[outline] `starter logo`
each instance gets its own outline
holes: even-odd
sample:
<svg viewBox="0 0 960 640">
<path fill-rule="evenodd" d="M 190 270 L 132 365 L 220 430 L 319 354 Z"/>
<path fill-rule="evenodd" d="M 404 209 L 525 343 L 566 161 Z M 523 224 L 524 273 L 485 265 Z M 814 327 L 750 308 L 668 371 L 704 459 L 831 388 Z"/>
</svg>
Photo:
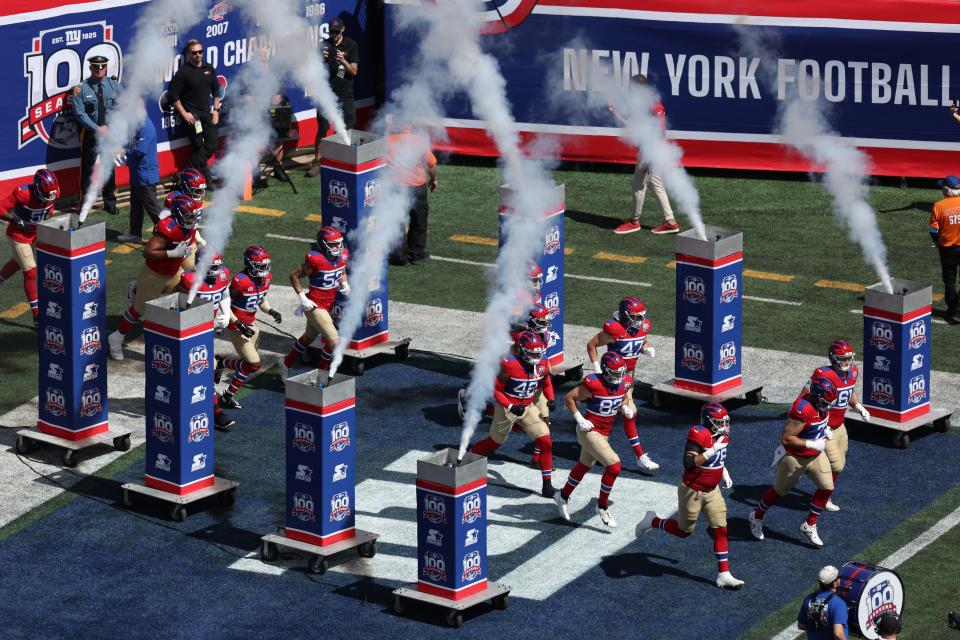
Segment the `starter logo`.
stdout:
<svg viewBox="0 0 960 640">
<path fill-rule="evenodd" d="M 479 529 L 476 528 L 468 529 L 465 535 L 465 539 L 464 546 L 470 546 L 478 543 L 479 539 Z"/>
<path fill-rule="evenodd" d="M 154 399 L 159 402 L 169 404 L 171 400 L 171 392 L 166 386 L 158 385 L 155 390 Z"/>
<path fill-rule="evenodd" d="M 918 320 L 909 325 L 909 335 L 908 348 L 913 349 L 919 348 L 926 343 L 926 326 L 924 320 Z"/>
<path fill-rule="evenodd" d="M 736 275 L 732 274 L 724 277 L 721 281 L 720 303 L 729 303 L 736 299 L 738 295 L 738 280 Z"/>
<path fill-rule="evenodd" d="M 52 265 L 44 265 L 43 287 L 52 293 L 64 293 L 64 280 L 62 271 L 58 266 Z"/>
<path fill-rule="evenodd" d="M 340 522 L 350 516 L 350 500 L 348 492 L 344 491 L 334 494 L 331 498 L 331 509 L 329 519 L 332 522 Z"/>
<path fill-rule="evenodd" d="M 917 354 L 912 357 L 911 364 L 911 368 L 910 366 L 911 371 L 923 368 L 924 362 L 924 356 L 921 354 Z"/>
<path fill-rule="evenodd" d="M 81 341 L 80 352 L 84 355 L 90 356 L 96 353 L 101 347 L 100 332 L 99 327 L 94 326 L 84 329 L 81 333 Z"/>
<path fill-rule="evenodd" d="M 555 225 L 548 229 L 545 235 L 544 254 L 552 255 L 560 249 L 560 233 L 558 225 Z"/>
<path fill-rule="evenodd" d="M 555 265 L 551 265 L 547 267 L 545 277 L 545 284 L 552 282 L 557 280 L 559 276 L 559 267 Z"/>
<path fill-rule="evenodd" d="M 296 492 L 293 498 L 293 507 L 291 512 L 292 516 L 303 522 L 315 521 L 316 519 L 313 499 L 311 495 L 300 492 Z"/>
<path fill-rule="evenodd" d="M 328 195 L 327 199 L 328 203 L 338 208 L 349 207 L 349 192 L 347 184 L 341 181 L 335 180 L 330 180 L 328 184 Z"/>
<path fill-rule="evenodd" d="M 705 369 L 703 350 L 700 345 L 692 343 L 684 343 L 682 349 L 681 366 L 692 371 L 701 371 Z"/>
<path fill-rule="evenodd" d="M 872 381 L 872 387 L 870 395 L 870 399 L 877 404 L 884 405 L 888 405 L 893 403 L 893 386 L 890 380 L 882 377 L 875 377 Z"/>
<path fill-rule="evenodd" d="M 172 461 L 170 457 L 162 453 L 158 453 L 154 466 L 157 469 L 168 472 L 171 471 L 172 465 Z"/>
<path fill-rule="evenodd" d="M 84 320 L 93 319 L 97 317 L 98 311 L 98 303 L 94 302 L 86 302 L 84 306 L 82 314 L 82 319 Z"/>
<path fill-rule="evenodd" d="M 198 453 L 193 456 L 192 461 L 191 468 L 191 472 L 197 472 L 203 470 L 206 466 L 207 455 L 202 453 Z"/>
<path fill-rule="evenodd" d="M 693 304 L 703 303 L 705 299 L 705 284 L 702 278 L 695 276 L 685 276 L 683 291 L 681 295 L 682 299 Z"/>
<path fill-rule="evenodd" d="M 101 395 L 99 389 L 94 388 L 82 391 L 81 398 L 81 405 L 80 414 L 84 417 L 91 417 L 101 412 L 102 408 Z"/>
<path fill-rule="evenodd" d="M 336 482 L 347 478 L 348 465 L 345 463 L 342 463 L 335 465 L 334 470 L 332 477 L 332 482 Z"/>
<path fill-rule="evenodd" d="M 427 494 L 424 497 L 423 513 L 422 513 L 423 518 L 434 524 L 445 524 L 447 520 L 446 517 L 446 506 L 442 498 L 435 494 Z"/>
<path fill-rule="evenodd" d="M 721 328 L 721 332 L 725 332 L 730 331 L 735 329 L 735 324 L 736 316 L 731 314 L 724 316 Z"/>
<path fill-rule="evenodd" d="M 381 298 L 373 298 L 368 304 L 366 310 L 366 315 L 363 323 L 368 327 L 373 327 L 379 325 L 383 320 L 383 304 Z"/>
<path fill-rule="evenodd" d="M 86 382 L 87 381 L 91 381 L 97 379 L 99 376 L 99 365 L 95 364 L 86 364 L 84 370 L 82 380 Z"/>
<path fill-rule="evenodd" d="M 338 216 L 333 216 L 331 219 L 330 225 L 342 233 L 346 233 L 348 226 L 346 219 Z"/>
<path fill-rule="evenodd" d="M 304 423 L 296 423 L 293 428 L 293 434 L 292 443 L 293 447 L 305 453 L 316 452 L 315 438 L 315 434 L 312 426 Z"/>
<path fill-rule="evenodd" d="M 44 347 L 54 355 L 62 355 L 65 351 L 65 342 L 63 333 L 59 328 L 47 326 L 45 330 L 44 335 Z"/>
<path fill-rule="evenodd" d="M 170 443 L 174 441 L 173 423 L 170 417 L 161 413 L 156 413 L 153 415 L 151 435 L 159 441 L 163 443 Z"/>
<path fill-rule="evenodd" d="M 874 370 L 889 372 L 891 362 L 890 358 L 884 357 L 885 356 L 876 355 L 873 365 Z"/>
<path fill-rule="evenodd" d="M 46 316 L 55 319 L 62 319 L 62 306 L 57 303 L 49 300 L 46 310 Z"/>
<path fill-rule="evenodd" d="M 48 377 L 54 380 L 62 381 L 63 377 L 63 369 L 61 365 L 54 363 L 49 363 L 48 373 Z"/>
<path fill-rule="evenodd" d="M 87 72 L 90 58 L 101 55 L 108 59 L 108 76 L 120 76 L 122 71 L 122 56 L 120 48 L 113 40 L 113 27 L 104 21 L 86 24 L 63 26 L 39 32 L 33 39 L 29 51 L 23 55 L 24 76 L 27 80 L 27 99 L 23 118 L 18 123 L 18 149 L 38 139 L 45 141 L 50 146 L 60 148 L 76 148 L 79 144 L 79 130 L 70 108 L 74 87 L 80 84 Z"/>
<path fill-rule="evenodd" d="M 870 344 L 879 350 L 891 350 L 894 348 L 893 335 L 893 329 L 891 324 L 880 321 L 874 321 L 871 326 L 871 331 Z"/>
<path fill-rule="evenodd" d="M 445 562 L 441 554 L 429 551 L 424 554 L 424 559 L 422 571 L 423 575 L 432 581 L 437 582 L 446 581 Z"/>
<path fill-rule="evenodd" d="M 209 356 L 207 347 L 204 345 L 199 345 L 190 349 L 188 356 L 189 360 L 187 371 L 188 374 L 198 374 L 209 367 Z"/>
<path fill-rule="evenodd" d="M 467 523 L 472 524 L 478 520 L 481 516 L 481 499 L 479 493 L 471 493 L 463 499 L 462 506 L 463 514 L 460 522 L 463 524 Z"/>
<path fill-rule="evenodd" d="M 737 364 L 736 353 L 736 347 L 735 343 L 731 341 L 723 344 L 720 348 L 719 353 L 720 359 L 718 365 L 721 370 L 727 370 L 736 365 Z"/>
<path fill-rule="evenodd" d="M 209 436 L 209 419 L 206 413 L 202 413 L 190 417 L 189 427 L 188 442 L 194 443 L 198 443 Z"/>
<path fill-rule="evenodd" d="M 312 477 L 313 471 L 307 465 L 303 464 L 298 464 L 297 469 L 295 473 L 295 480 L 308 483 L 312 482 Z"/>
<path fill-rule="evenodd" d="M 350 428 L 348 422 L 342 422 L 335 425 L 331 429 L 331 437 L 330 452 L 341 452 L 350 445 Z"/>
<path fill-rule="evenodd" d="M 548 309 L 551 321 L 559 315 L 560 311 L 560 307 L 559 294 L 556 292 L 550 292 L 544 299 L 543 305 Z"/>
<path fill-rule="evenodd" d="M 559 334 L 555 331 L 551 330 L 548 336 L 548 348 L 551 348 L 558 344 L 560 340 Z"/>
<path fill-rule="evenodd" d="M 172 354 L 169 348 L 158 345 L 154 345 L 152 352 L 151 363 L 151 367 L 160 373 L 165 375 L 173 372 L 173 363 Z"/>
<path fill-rule="evenodd" d="M 199 385 L 192 388 L 191 404 L 195 404 L 206 400 L 207 394 L 207 387 L 204 385 Z"/>
<path fill-rule="evenodd" d="M 84 266 L 80 269 L 79 274 L 80 281 L 79 290 L 80 294 L 89 294 L 95 291 L 101 285 L 100 278 L 100 273 L 97 264 L 92 264 Z"/>
<path fill-rule="evenodd" d="M 66 415 L 65 397 L 62 391 L 56 388 L 51 387 L 46 389 L 45 398 L 45 410 L 50 414 L 54 416 L 62 416 Z"/>
<path fill-rule="evenodd" d="M 363 207 L 372 207 L 376 205 L 378 194 L 380 187 L 380 183 L 379 179 L 373 179 L 366 182 L 364 186 L 364 194 Z"/>
<path fill-rule="evenodd" d="M 435 529 L 429 529 L 425 542 L 432 545 L 438 546 L 442 546 L 443 540 L 443 534 L 439 531 Z"/>
<path fill-rule="evenodd" d="M 479 577 L 482 573 L 481 563 L 482 563 L 480 552 L 475 550 L 464 556 L 462 564 L 463 566 L 462 576 L 461 577 L 463 581 L 472 581 Z"/>
<path fill-rule="evenodd" d="M 926 398 L 925 377 L 921 375 L 911 378 L 908 384 L 908 403 L 913 404 L 918 404 Z"/>
<path fill-rule="evenodd" d="M 702 321 L 697 317 L 692 315 L 687 317 L 684 328 L 685 331 L 698 333 L 702 333 Z"/>
</svg>

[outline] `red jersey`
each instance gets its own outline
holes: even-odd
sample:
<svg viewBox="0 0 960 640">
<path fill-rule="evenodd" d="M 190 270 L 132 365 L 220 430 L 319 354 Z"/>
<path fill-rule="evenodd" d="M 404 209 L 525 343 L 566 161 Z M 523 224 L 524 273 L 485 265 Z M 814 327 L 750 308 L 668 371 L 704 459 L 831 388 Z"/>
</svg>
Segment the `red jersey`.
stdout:
<svg viewBox="0 0 960 640">
<path fill-rule="evenodd" d="M 7 236 L 20 243 L 31 244 L 36 241 L 36 224 L 50 217 L 54 207 L 54 202 L 47 203 L 36 198 L 30 184 L 17 186 L 4 200 L 0 201 L 0 212 L 11 212 L 18 218 L 28 223 L 30 229 L 25 233 L 21 231 L 12 223 L 8 224 L 6 232 Z"/>
<path fill-rule="evenodd" d="M 828 426 L 829 412 L 821 416 L 813 405 L 808 399 L 808 394 L 804 393 L 795 400 L 788 414 L 789 419 L 800 421 L 804 423 L 803 430 L 796 436 L 803 440 L 825 440 Z M 785 446 L 786 450 L 789 454 L 800 457 L 814 457 L 820 454 L 819 450 L 802 447 Z"/>
<path fill-rule="evenodd" d="M 309 289 L 307 296 L 317 307 L 330 311 L 332 307 L 343 278 L 349 258 L 347 250 L 343 249 L 340 254 L 335 260 L 331 260 L 324 251 L 312 250 L 307 253 L 304 261 L 308 266 Z"/>
<path fill-rule="evenodd" d="M 223 267 L 215 282 L 211 284 L 208 279 L 204 279 L 197 290 L 197 296 L 203 300 L 207 300 L 214 304 L 214 317 L 220 313 L 220 302 L 224 297 L 231 282 L 230 272 L 228 268 Z M 184 290 L 189 291 L 192 287 L 196 279 L 196 270 L 187 270 L 181 276 L 180 285 Z"/>
<path fill-rule="evenodd" d="M 254 324 L 259 303 L 266 297 L 272 281 L 272 274 L 267 274 L 264 278 L 255 279 L 242 271 L 235 275 L 230 284 L 231 311 L 238 320 L 247 324 Z"/>
<path fill-rule="evenodd" d="M 583 380 L 582 385 L 591 393 L 591 397 L 586 401 L 586 417 L 594 426 L 594 431 L 604 436 L 610 436 L 615 419 L 624 399 L 634 384 L 633 378 L 628 374 L 620 384 L 612 388 L 606 383 L 600 375 L 590 374 Z"/>
<path fill-rule="evenodd" d="M 628 373 L 634 373 L 636 362 L 647 342 L 647 338 L 651 327 L 649 320 L 645 320 L 639 328 L 625 328 L 617 318 L 612 318 L 603 325 L 602 331 L 613 341 L 607 345 L 607 350 L 619 353 L 626 362 Z"/>
<path fill-rule="evenodd" d="M 703 465 L 684 472 L 682 482 L 687 486 L 695 490 L 709 492 L 718 486 L 722 478 L 728 448 L 724 448 L 705 461 Z M 710 430 L 701 425 L 695 425 L 689 430 L 687 438 L 687 451 L 693 451 L 701 454 L 715 444 L 725 438 L 729 444 L 729 435 L 715 438 Z"/>
<path fill-rule="evenodd" d="M 501 360 L 501 376 L 505 376 L 507 380 L 503 381 L 499 375 L 496 381 L 494 395 L 497 403 L 503 406 L 512 405 L 527 406 L 533 403 L 535 394 L 542 384 L 546 387 L 547 366 L 545 357 L 541 362 L 534 366 L 523 363 L 515 355 L 508 355 Z"/>
<path fill-rule="evenodd" d="M 831 429 L 836 429 L 843 425 L 846 411 L 851 397 L 855 390 L 855 386 L 859 378 L 859 369 L 855 364 L 851 364 L 850 370 L 844 374 L 836 371 L 832 366 L 826 366 L 817 369 L 811 378 L 824 377 L 830 380 L 838 390 L 838 399 L 836 403 L 829 411 L 829 418 L 828 423 Z"/>
<path fill-rule="evenodd" d="M 164 249 L 170 251 L 182 244 L 189 245 L 193 243 L 197 232 L 196 227 L 188 232 L 181 228 L 172 217 L 166 217 L 156 224 L 153 231 L 153 236 L 159 236 L 165 240 Z M 171 276 L 177 273 L 184 261 L 184 257 L 167 257 L 156 259 L 147 257 L 145 262 L 151 270 L 159 274 Z"/>
</svg>

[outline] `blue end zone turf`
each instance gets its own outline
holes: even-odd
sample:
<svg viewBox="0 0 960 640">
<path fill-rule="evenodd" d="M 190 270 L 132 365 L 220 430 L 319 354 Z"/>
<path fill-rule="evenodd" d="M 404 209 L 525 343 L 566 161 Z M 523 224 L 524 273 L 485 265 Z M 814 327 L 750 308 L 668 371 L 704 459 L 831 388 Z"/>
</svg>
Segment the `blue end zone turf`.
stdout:
<svg viewBox="0 0 960 640">
<path fill-rule="evenodd" d="M 389 611 L 392 588 L 414 581 L 415 539 L 390 539 L 415 521 L 415 502 L 402 500 L 373 514 L 364 508 L 375 500 L 359 484 L 412 489 L 413 475 L 395 467 L 384 469 L 412 451 L 430 451 L 460 440 L 454 395 L 463 382 L 463 370 L 432 359 L 413 357 L 405 363 L 374 367 L 358 380 L 358 518 L 375 515 L 386 538 L 373 560 L 359 560 L 353 551 L 331 558 L 332 570 L 321 577 L 308 574 L 304 558 L 270 574 L 247 570 L 261 561 L 243 558 L 258 549 L 260 535 L 275 531 L 284 506 L 282 395 L 271 383 L 245 397 L 236 432 L 217 437 L 217 474 L 240 482 L 236 505 L 193 512 L 184 524 L 172 523 L 160 503 L 139 497 L 131 511 L 121 506 L 119 484 L 143 478 L 140 460 L 111 480 L 93 479 L 81 485 L 79 498 L 0 542 L 5 589 L 2 605 L 5 638 L 281 638 L 430 637 L 448 634 L 440 610 L 410 606 L 404 618 Z M 916 440 L 906 451 L 852 440 L 847 468 L 835 497 L 844 510 L 822 515 L 820 530 L 827 547 L 812 549 L 798 531 L 812 488 L 806 480 L 766 516 L 766 541 L 752 540 L 745 517 L 771 479 L 770 460 L 783 423 L 782 408 L 748 407 L 733 410 L 732 443 L 727 463 L 736 486 L 728 496 L 731 571 L 748 584 L 739 592 L 723 592 L 712 585 L 717 570 L 703 518 L 691 538 L 680 540 L 656 530 L 635 541 L 632 533 L 647 495 L 674 505 L 684 438 L 697 407 L 680 405 L 675 413 L 657 412 L 641 403 L 638 422 L 643 445 L 663 467 L 654 479 L 632 472 L 634 457 L 618 424 L 613 441 L 626 467 L 613 491 L 611 507 L 621 526 L 611 534 L 591 520 L 600 476 L 596 466 L 573 495 L 575 525 L 560 522 L 552 502 L 536 496 L 539 473 L 526 465 L 532 447 L 524 434 L 514 433 L 490 464 L 490 576 L 497 581 L 524 563 L 536 580 L 525 580 L 520 570 L 508 611 L 493 611 L 486 604 L 467 614 L 466 632 L 484 637 L 533 633 L 541 637 L 581 637 L 593 633 L 634 638 L 732 638 L 810 587 L 820 566 L 842 563 L 957 483 L 960 437 L 938 434 Z M 578 455 L 571 417 L 563 410 L 554 423 L 556 484 L 559 488 Z M 395 579 L 349 574 L 335 568 L 350 561 L 349 571 L 368 571 L 382 563 Z M 610 540 L 613 551 L 583 562 Z"/>
</svg>

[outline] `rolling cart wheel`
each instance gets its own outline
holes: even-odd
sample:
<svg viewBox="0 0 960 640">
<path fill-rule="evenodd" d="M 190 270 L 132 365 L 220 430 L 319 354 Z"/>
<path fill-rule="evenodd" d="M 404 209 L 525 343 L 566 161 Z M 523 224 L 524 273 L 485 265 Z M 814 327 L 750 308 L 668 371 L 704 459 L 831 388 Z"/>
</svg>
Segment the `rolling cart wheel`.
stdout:
<svg viewBox="0 0 960 640">
<path fill-rule="evenodd" d="M 397 346 L 395 350 L 395 355 L 398 360 L 406 360 L 409 355 L 409 342 L 405 342 Z"/>
<path fill-rule="evenodd" d="M 943 433 L 947 432 L 950 428 L 949 419 L 948 417 L 944 417 L 934 421 L 933 427 L 936 432 Z M 18 448 L 19 451 L 19 445 Z"/>
<path fill-rule="evenodd" d="M 267 562 L 271 562 L 277 560 L 279 556 L 279 551 L 276 544 L 268 541 L 263 541 L 261 546 L 260 553 L 262 561 Z"/>
<path fill-rule="evenodd" d="M 401 615 L 404 613 L 403 599 L 399 594 L 395 594 L 393 602 L 393 610 L 396 614 Z"/>
<path fill-rule="evenodd" d="M 566 380 L 570 382 L 579 382 L 583 376 L 583 366 L 579 365 L 568 370 L 565 375 Z"/>
<path fill-rule="evenodd" d="M 221 504 L 227 506 L 232 506 L 235 504 L 236 496 L 236 489 L 232 489 L 218 494 L 218 499 Z"/>
<path fill-rule="evenodd" d="M 351 366 L 351 370 L 353 374 L 358 376 L 363 374 L 365 370 L 365 365 L 363 360 L 359 359 L 354 359 Z"/>
<path fill-rule="evenodd" d="M 501 595 L 494 598 L 492 603 L 495 609 L 500 610 L 507 610 L 509 603 L 508 594 L 505 593 Z"/>
<path fill-rule="evenodd" d="M 358 546 L 358 552 L 361 557 L 368 558 L 373 558 L 376 554 L 377 549 L 376 546 L 376 541 L 375 540 L 363 544 Z"/>
<path fill-rule="evenodd" d="M 905 432 L 901 432 L 896 435 L 894 439 L 894 444 L 897 448 L 901 449 L 905 449 L 909 446 L 910 440 L 909 434 Z"/>
<path fill-rule="evenodd" d="M 122 501 L 125 507 L 131 507 L 133 503 L 132 495 L 129 491 L 125 489 L 122 493 Z"/>
<path fill-rule="evenodd" d="M 309 560 L 308 568 L 311 573 L 322 575 L 327 572 L 329 565 L 327 559 L 322 556 L 314 556 Z"/>
<path fill-rule="evenodd" d="M 653 390 L 652 393 L 650 402 L 651 406 L 657 409 L 662 408 L 664 404 L 664 400 L 661 393 L 657 390 Z"/>
<path fill-rule="evenodd" d="M 113 441 L 114 450 L 124 452 L 129 451 L 131 447 L 131 439 L 129 434 L 112 439 Z"/>
<path fill-rule="evenodd" d="M 181 505 L 177 505 L 172 508 L 171 513 L 171 517 L 174 521 L 182 523 L 186 520 L 187 516 L 187 511 L 185 506 Z"/>
<path fill-rule="evenodd" d="M 753 405 L 758 405 L 762 403 L 763 399 L 762 390 L 756 390 L 746 394 L 746 401 Z"/>
<path fill-rule="evenodd" d="M 16 442 L 16 451 L 21 454 L 26 454 L 30 452 L 31 448 L 27 441 L 27 439 L 22 436 L 18 436 Z"/>
<path fill-rule="evenodd" d="M 67 450 L 63 456 L 63 465 L 69 468 L 73 468 L 77 466 L 78 462 L 74 450 Z"/>
<path fill-rule="evenodd" d="M 446 621 L 448 625 L 454 628 L 460 628 L 463 623 L 463 617 L 461 612 L 453 609 L 450 609 L 446 617 Z"/>
</svg>

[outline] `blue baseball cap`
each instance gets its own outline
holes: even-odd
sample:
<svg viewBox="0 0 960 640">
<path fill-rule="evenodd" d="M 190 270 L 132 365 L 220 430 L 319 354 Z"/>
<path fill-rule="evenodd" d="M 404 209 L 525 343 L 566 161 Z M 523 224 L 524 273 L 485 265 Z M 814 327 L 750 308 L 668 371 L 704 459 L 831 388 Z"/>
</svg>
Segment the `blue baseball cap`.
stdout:
<svg viewBox="0 0 960 640">
<path fill-rule="evenodd" d="M 952 189 L 960 189 L 960 179 L 955 175 L 948 175 L 943 179 L 938 181 L 938 186 L 947 188 Z"/>
</svg>

